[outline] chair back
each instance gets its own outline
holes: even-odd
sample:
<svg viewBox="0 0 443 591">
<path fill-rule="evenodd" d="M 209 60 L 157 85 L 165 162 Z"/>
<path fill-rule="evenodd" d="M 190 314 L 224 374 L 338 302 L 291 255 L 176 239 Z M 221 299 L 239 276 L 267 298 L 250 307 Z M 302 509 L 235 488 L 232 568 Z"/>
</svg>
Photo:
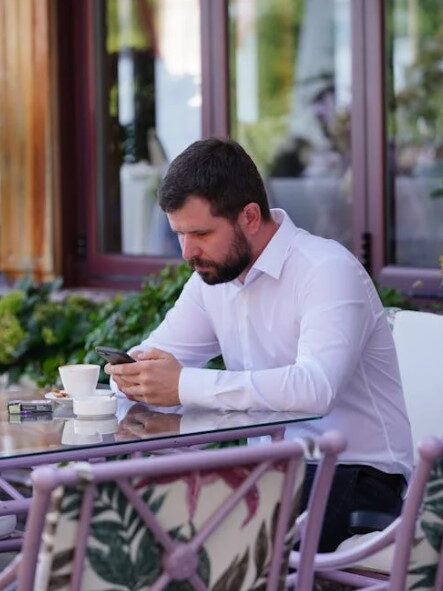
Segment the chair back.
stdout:
<svg viewBox="0 0 443 591">
<path fill-rule="evenodd" d="M 429 435 L 439 435 L 442 430 L 443 402 L 443 382 L 441 369 L 443 349 L 443 316 L 431 313 L 402 310 L 396 313 L 393 328 L 393 335 L 399 363 L 400 372 L 406 404 L 411 425 L 414 447 L 416 451 L 419 442 Z"/>
<path fill-rule="evenodd" d="M 408 572 L 406 582 L 406 591 L 418 591 L 443 590 L 443 456 L 435 463 L 426 486 L 422 509 L 419 519 L 418 525 L 420 529 L 418 542 L 413 545 L 409 559 Z"/>
<path fill-rule="evenodd" d="M 334 591 L 349 588 L 367 589 L 369 591 L 443 591 L 443 560 L 442 556 L 443 526 L 443 438 L 429 437 L 419 447 L 418 458 L 400 517 L 383 531 L 360 536 L 357 543 L 343 543 L 335 552 L 315 554 L 312 565 L 309 557 L 309 574 L 311 587 L 299 587 L 306 558 L 303 554 L 303 546 L 301 552 L 291 551 L 289 565 L 297 571 L 287 576 L 287 586 L 298 591 L 314 588 L 312 577 L 316 575 L 316 588 Z M 394 554 L 389 572 L 377 572 L 377 565 L 380 561 L 380 552 L 392 545 Z M 421 533 L 417 537 L 417 526 L 421 527 Z"/>
<path fill-rule="evenodd" d="M 18 572 L 18 591 L 55 589 L 61 591 L 125 589 L 130 590 L 192 590 L 234 591 L 283 588 L 288 556 L 293 540 L 293 531 L 304 474 L 303 446 L 297 442 L 283 442 L 259 446 L 190 452 L 167 457 L 134 459 L 96 464 L 74 464 L 64 468 L 42 467 L 34 471 L 34 496 L 28 519 L 22 559 Z"/>
<path fill-rule="evenodd" d="M 389 591 L 441 591 L 442 587 L 436 584 L 436 577 L 441 559 L 443 532 L 443 438 L 429 437 L 420 444 L 418 450 L 419 460 L 416 464 L 406 498 L 403 505 L 400 521 L 395 536 L 395 544 L 393 560 L 393 566 L 389 582 Z M 417 525 L 421 530 L 422 536 L 417 529 Z"/>
</svg>

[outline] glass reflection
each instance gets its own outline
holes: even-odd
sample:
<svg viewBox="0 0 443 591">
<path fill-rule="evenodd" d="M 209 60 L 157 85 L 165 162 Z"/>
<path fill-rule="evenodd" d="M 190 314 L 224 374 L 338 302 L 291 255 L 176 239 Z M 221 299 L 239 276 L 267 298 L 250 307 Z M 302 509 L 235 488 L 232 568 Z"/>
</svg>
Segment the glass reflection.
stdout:
<svg viewBox="0 0 443 591">
<path fill-rule="evenodd" d="M 321 236 L 334 238 L 349 247 L 351 238 L 350 108 L 351 103 L 350 14 L 350 0 L 314 0 L 295 2 L 291 0 L 230 0 L 231 61 L 231 96 L 233 135 L 249 152 L 258 164 L 265 179 L 272 205 L 286 210 L 297 225 Z"/>
<path fill-rule="evenodd" d="M 388 262 L 405 266 L 437 268 L 443 249 L 443 104 L 441 99 L 443 88 L 443 5 L 440 0 L 428 0 L 421 2 L 417 0 L 396 0 L 386 4 L 387 66 L 387 104 L 388 156 Z"/>
<path fill-rule="evenodd" d="M 169 162 L 190 143 L 201 136 L 201 115 L 200 18 L 198 0 L 100 0 L 95 3 L 96 39 L 97 151 L 98 172 L 97 176 L 99 248 L 103 252 L 143 255 L 176 256 L 179 252 L 179 247 L 156 200 L 158 184 Z"/>
</svg>

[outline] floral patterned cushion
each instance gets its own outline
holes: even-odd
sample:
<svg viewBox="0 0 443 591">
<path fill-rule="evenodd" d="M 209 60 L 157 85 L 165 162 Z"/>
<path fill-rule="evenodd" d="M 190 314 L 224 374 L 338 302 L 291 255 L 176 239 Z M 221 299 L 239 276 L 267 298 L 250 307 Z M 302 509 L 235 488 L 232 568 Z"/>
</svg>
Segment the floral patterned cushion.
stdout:
<svg viewBox="0 0 443 591">
<path fill-rule="evenodd" d="M 436 574 L 439 555 L 442 551 L 443 535 L 443 459 L 434 468 L 426 489 L 422 513 L 420 518 L 421 540 L 413 547 L 409 565 L 407 583 L 407 591 L 421 591 L 434 589 L 434 581 Z"/>
<path fill-rule="evenodd" d="M 279 510 L 279 503 L 284 474 L 278 466 L 273 466 L 262 475 L 255 486 L 205 542 L 199 553 L 198 573 L 211 591 L 263 590 L 272 555 L 273 538 Z M 163 548 L 113 481 L 97 485 L 87 546 L 81 589 L 85 591 L 125 591 L 148 590 L 162 571 Z M 222 470 L 191 473 L 171 478 L 156 478 L 154 483 L 142 478 L 131 483 L 165 530 L 175 540 L 186 543 L 195 535 L 213 512 L 249 475 L 253 467 L 246 466 Z M 59 487 L 53 494 L 44 532 L 38 567 L 36 588 L 42 591 L 69 589 L 83 490 L 79 487 L 72 489 Z M 285 557 L 281 571 L 281 586 L 282 590 L 287 567 L 287 560 L 292 544 L 293 530 L 304 473 L 303 465 L 297 476 L 292 505 L 291 528 L 286 537 Z M 166 586 L 167 591 L 190 591 L 194 588 L 188 581 L 174 581 Z M 76 465 L 85 475 L 84 482 L 88 481 L 88 465 Z"/>
</svg>

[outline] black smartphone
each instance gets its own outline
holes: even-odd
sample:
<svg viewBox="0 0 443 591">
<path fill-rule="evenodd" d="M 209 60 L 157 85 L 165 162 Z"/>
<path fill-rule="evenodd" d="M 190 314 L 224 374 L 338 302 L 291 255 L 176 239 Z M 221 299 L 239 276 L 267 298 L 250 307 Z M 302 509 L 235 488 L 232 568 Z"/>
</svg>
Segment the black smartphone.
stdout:
<svg viewBox="0 0 443 591">
<path fill-rule="evenodd" d="M 125 351 L 109 347 L 99 346 L 95 347 L 95 351 L 107 361 L 112 365 L 117 364 L 128 363 L 132 363 L 136 360 L 129 355 Z"/>
</svg>

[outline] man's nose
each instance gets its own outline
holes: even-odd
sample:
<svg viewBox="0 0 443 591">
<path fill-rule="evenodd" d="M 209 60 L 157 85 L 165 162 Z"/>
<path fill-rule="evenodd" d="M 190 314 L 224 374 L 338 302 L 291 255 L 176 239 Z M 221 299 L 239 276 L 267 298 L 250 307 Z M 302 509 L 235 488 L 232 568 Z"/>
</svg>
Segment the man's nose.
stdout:
<svg viewBox="0 0 443 591">
<path fill-rule="evenodd" d="M 188 261 L 192 259 L 201 255 L 201 250 L 195 242 L 191 236 L 183 236 L 181 242 L 182 256 L 184 260 Z"/>
</svg>

